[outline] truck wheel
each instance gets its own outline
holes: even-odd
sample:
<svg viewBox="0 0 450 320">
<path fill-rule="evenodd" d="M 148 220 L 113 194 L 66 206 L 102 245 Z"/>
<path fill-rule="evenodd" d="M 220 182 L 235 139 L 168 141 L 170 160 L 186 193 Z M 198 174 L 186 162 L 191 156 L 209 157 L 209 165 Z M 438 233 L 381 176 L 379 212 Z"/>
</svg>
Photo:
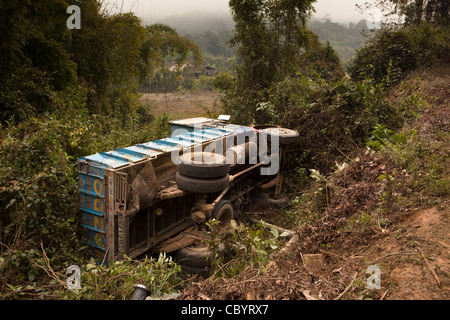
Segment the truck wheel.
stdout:
<svg viewBox="0 0 450 320">
<path fill-rule="evenodd" d="M 196 267 L 202 267 L 209 266 L 211 263 L 213 253 L 205 243 L 201 245 L 192 245 L 178 250 L 172 254 L 174 259 L 178 263 L 182 263 L 185 265 Z M 224 251 L 224 245 L 220 243 L 219 247 L 219 251 Z"/>
<path fill-rule="evenodd" d="M 299 136 L 298 132 L 293 130 L 284 128 L 272 127 L 273 128 L 269 128 L 261 130 L 261 131 L 266 133 L 268 135 L 268 139 L 270 142 L 270 137 L 273 136 L 278 136 L 279 142 L 281 144 L 292 144 L 297 142 L 299 137 Z"/>
<path fill-rule="evenodd" d="M 226 234 L 226 232 L 229 228 L 231 220 L 233 220 L 234 216 L 234 210 L 232 205 L 230 201 L 222 199 L 215 206 L 213 210 L 211 215 L 215 220 L 220 221 L 219 227 L 220 226 L 222 232 Z"/>
<path fill-rule="evenodd" d="M 176 174 L 176 182 L 179 188 L 186 191 L 190 192 L 203 193 L 212 193 L 222 191 L 228 187 L 229 183 L 229 175 L 227 174 L 219 178 L 207 179 L 189 177 L 181 174 L 178 171 Z"/>
<path fill-rule="evenodd" d="M 221 177 L 229 173 L 230 168 L 230 164 L 226 164 L 226 158 L 219 154 L 214 154 L 199 152 L 195 152 L 191 153 L 187 153 L 180 156 L 181 163 L 176 166 L 179 173 L 185 176 L 196 178 L 216 178 Z"/>
<path fill-rule="evenodd" d="M 195 266 L 187 265 L 182 262 L 180 262 L 178 263 L 182 270 L 183 271 L 192 275 L 197 275 L 202 277 L 206 279 L 207 278 L 211 275 L 211 268 L 208 266 Z"/>
</svg>

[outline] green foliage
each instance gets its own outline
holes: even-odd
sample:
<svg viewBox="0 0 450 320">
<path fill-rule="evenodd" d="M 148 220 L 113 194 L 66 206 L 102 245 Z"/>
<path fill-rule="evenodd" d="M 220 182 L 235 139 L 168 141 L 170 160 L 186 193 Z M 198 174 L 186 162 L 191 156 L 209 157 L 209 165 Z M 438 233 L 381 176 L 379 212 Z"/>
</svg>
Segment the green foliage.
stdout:
<svg viewBox="0 0 450 320">
<path fill-rule="evenodd" d="M 444 25 L 450 23 L 449 6 L 449 2 L 446 0 L 377 0 L 375 5 L 384 11 L 386 16 L 396 15 L 404 19 L 404 24 L 409 25 L 419 24 L 422 22 L 435 23 Z M 365 5 L 369 7 L 374 4 L 366 3 Z"/>
<path fill-rule="evenodd" d="M 391 129 L 397 128 L 401 123 L 398 111 L 387 103 L 385 99 L 385 91 L 381 85 L 377 85 L 370 81 L 354 82 L 348 79 L 344 79 L 338 82 L 330 84 L 320 79 L 316 80 L 304 77 L 286 83 L 283 90 L 291 93 L 289 105 L 283 110 L 280 125 L 297 130 L 299 134 L 301 148 L 292 148 L 289 153 L 288 160 L 292 159 L 289 163 L 291 168 L 300 167 L 319 170 L 324 173 L 328 173 L 335 162 L 347 158 L 355 146 L 365 142 L 376 125 L 382 124 Z"/>
<path fill-rule="evenodd" d="M 137 80 L 146 69 L 143 65 L 148 62 L 141 58 L 142 47 L 145 36 L 145 29 L 138 18 L 131 14 L 104 15 L 100 10 L 101 4 L 95 0 L 79 0 L 72 4 L 79 5 L 83 15 L 83 25 L 81 29 L 69 30 L 66 25 L 68 3 L 63 0 L 47 0 L 39 2 L 31 1 L 17 1 L 15 5 L 2 3 L 2 22 L 1 26 L 2 40 L 0 66 L 1 71 L 0 82 L 2 89 L 0 100 L 0 123 L 14 123 L 46 112 L 52 108 L 50 98 L 53 94 L 64 90 L 77 82 L 87 89 L 87 105 L 91 113 L 116 114 L 125 121 L 129 112 L 134 112 L 139 104 L 137 89 Z"/>
<path fill-rule="evenodd" d="M 194 81 L 194 83 L 192 89 L 197 89 L 212 90 L 214 87 L 213 83 L 214 79 L 213 78 L 208 76 L 200 75 L 198 79 Z"/>
<path fill-rule="evenodd" d="M 189 63 L 195 66 L 201 65 L 203 58 L 198 46 L 188 38 L 180 36 L 172 27 L 162 24 L 154 24 L 146 27 L 146 39 L 142 48 L 142 60 L 145 61 L 146 70 L 145 77 L 140 80 L 145 80 L 146 76 L 150 76 L 150 84 L 153 90 L 157 89 L 164 92 L 174 89 L 178 86 L 177 79 L 179 75 L 179 71 L 168 71 L 172 64 L 178 68 L 182 68 L 183 65 Z"/>
<path fill-rule="evenodd" d="M 113 113 L 125 119 L 129 112 L 134 112 L 138 106 L 137 81 L 143 77 L 146 71 L 146 61 L 142 59 L 142 50 L 145 37 L 145 29 L 138 18 L 131 14 L 118 14 L 111 16 L 104 15 L 100 12 L 97 1 L 86 0 L 80 2 L 80 9 L 83 13 L 83 28 L 72 32 L 71 42 L 69 47 L 73 60 L 77 65 L 77 73 L 79 78 L 83 79 L 88 90 L 88 105 L 90 112 L 95 113 L 109 114 Z"/>
<path fill-rule="evenodd" d="M 340 23 L 332 22 L 331 20 L 327 19 L 320 21 L 312 19 L 307 23 L 308 28 L 318 36 L 324 46 L 328 41 L 337 53 L 340 59 L 343 63 L 347 63 L 354 55 L 356 50 L 360 49 L 366 40 L 362 33 L 363 30 L 367 30 L 367 23 L 364 19 L 356 23 L 349 23 L 348 26 Z"/>
<path fill-rule="evenodd" d="M 1 132 L 0 157 L 0 205 L 2 213 L 0 217 L 1 240 L 10 250 L 1 250 L 0 255 L 7 261 L 3 269 L 6 280 L 13 276 L 13 281 L 24 278 L 20 273 L 37 275 L 31 261 L 24 261 L 35 257 L 29 255 L 21 256 L 21 268 L 13 268 L 17 262 L 16 253 L 39 249 L 41 242 L 54 262 L 59 263 L 65 259 L 76 260 L 81 253 L 81 240 L 78 233 L 78 219 L 76 219 L 77 206 L 75 200 L 77 196 L 77 184 L 75 178 L 75 167 L 70 156 L 66 152 L 59 122 L 52 119 L 44 121 L 33 118 L 15 127 L 8 127 Z"/>
<path fill-rule="evenodd" d="M 2 89 L 0 92 L 0 123 L 4 123 L 8 122 L 15 123 L 19 122 L 31 116 L 35 116 L 40 112 L 48 110 L 51 105 L 51 101 L 52 89 L 50 83 L 50 78 L 48 74 L 32 68 L 27 64 L 18 67 L 11 73 L 1 73 L 0 78 Z"/>
<path fill-rule="evenodd" d="M 250 266 L 263 269 L 270 260 L 270 253 L 277 248 L 279 239 L 286 235 L 280 234 L 276 228 L 267 226 L 261 223 L 249 226 L 243 223 L 239 223 L 234 220 L 231 221 L 227 237 L 225 240 L 225 251 L 219 253 L 218 246 L 220 242 L 221 235 L 217 227 L 217 221 L 213 220 L 208 223 L 210 230 L 211 239 L 208 243 L 214 255 L 212 261 L 213 273 L 217 276 L 233 277 L 243 271 Z"/>
<path fill-rule="evenodd" d="M 106 267 L 97 265 L 92 261 L 81 268 L 81 289 L 64 290 L 56 293 L 63 299 L 77 300 L 80 299 L 87 300 L 130 300 L 136 284 L 143 284 L 151 289 L 150 297 L 157 298 L 164 294 L 176 292 L 175 288 L 181 281 L 181 268 L 168 257 L 162 254 L 157 258 L 145 258 L 138 261 L 127 258 L 121 261 L 117 261 Z"/>
<path fill-rule="evenodd" d="M 290 1 L 233 1 L 229 3 L 236 26 L 234 36 L 230 43 L 236 46 L 239 63 L 235 71 L 233 90 L 226 93 L 232 95 L 227 99 L 230 103 L 226 106 L 238 122 L 248 121 L 254 118 L 258 102 L 268 102 L 268 89 L 275 83 L 294 73 L 298 62 L 298 53 L 308 42 L 309 34 L 306 29 L 305 24 L 312 10 L 312 1 L 288 0 Z M 264 120 L 256 118 L 257 121 Z"/>
<path fill-rule="evenodd" d="M 154 130 L 154 137 L 157 139 L 166 138 L 169 134 L 169 126 L 170 116 L 168 113 L 164 112 L 156 118 L 153 126 Z"/>
<path fill-rule="evenodd" d="M 404 134 L 400 133 L 394 133 L 394 131 L 389 129 L 384 125 L 377 124 L 372 132 L 370 132 L 371 135 L 368 139 L 366 145 L 373 149 L 379 150 L 380 148 L 388 143 L 405 143 L 407 138 Z"/>
<path fill-rule="evenodd" d="M 415 206 L 423 204 L 432 205 L 434 201 L 440 197 L 444 197 L 450 195 L 450 174 L 448 166 L 449 157 L 448 150 L 448 141 L 449 135 L 448 130 L 438 128 L 430 130 L 433 138 L 429 136 L 418 135 L 416 130 L 404 133 L 401 132 L 396 135 L 404 135 L 405 139 L 397 140 L 387 143 L 380 148 L 380 152 L 389 155 L 398 165 L 402 170 L 402 175 L 406 176 L 405 181 L 403 181 L 401 191 L 405 194 L 414 193 L 416 196 L 413 203 L 409 203 L 409 206 Z M 387 177 L 380 177 L 383 179 L 389 178 Z"/>
<path fill-rule="evenodd" d="M 424 23 L 407 27 L 388 27 L 380 31 L 371 39 L 367 43 L 357 54 L 348 69 L 352 78 L 356 80 L 361 80 L 365 78 L 371 78 L 378 83 L 384 83 L 389 87 L 396 83 L 408 72 L 423 66 L 427 66 L 445 61 L 448 57 L 450 39 L 448 31 L 448 27 Z"/>
<path fill-rule="evenodd" d="M 325 46 L 320 43 L 317 36 L 311 33 L 310 38 L 310 42 L 305 53 L 300 56 L 299 67 L 297 68 L 297 72 L 302 75 L 312 78 L 324 79 L 330 82 L 336 82 L 343 78 L 345 74 L 338 56 L 336 52 L 328 41 Z"/>
</svg>

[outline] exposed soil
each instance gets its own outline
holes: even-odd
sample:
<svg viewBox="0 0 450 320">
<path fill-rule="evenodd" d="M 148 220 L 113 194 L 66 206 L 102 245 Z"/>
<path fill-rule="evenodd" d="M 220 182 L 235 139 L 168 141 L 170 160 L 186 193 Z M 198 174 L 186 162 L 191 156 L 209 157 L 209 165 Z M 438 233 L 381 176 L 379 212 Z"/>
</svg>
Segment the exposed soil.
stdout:
<svg viewBox="0 0 450 320">
<path fill-rule="evenodd" d="M 376 205 L 374 198 L 368 201 L 357 199 L 371 188 L 362 183 L 348 187 L 317 223 L 296 229 L 298 237 L 284 252 L 275 255 L 264 271 L 250 267 L 234 279 L 211 278 L 195 283 L 184 291 L 182 299 L 315 299 L 450 299 L 450 233 L 448 199 L 438 207 L 394 212 L 389 217 L 390 224 L 384 228 L 371 226 L 364 230 L 345 231 L 345 216 L 361 208 L 354 204 L 363 203 L 364 207 L 370 210 L 371 204 Z M 368 267 L 374 264 L 380 267 L 381 287 L 377 289 L 368 289 L 367 282 L 371 274 L 366 273 Z M 371 190 L 371 194 L 376 194 L 376 190 Z"/>
</svg>

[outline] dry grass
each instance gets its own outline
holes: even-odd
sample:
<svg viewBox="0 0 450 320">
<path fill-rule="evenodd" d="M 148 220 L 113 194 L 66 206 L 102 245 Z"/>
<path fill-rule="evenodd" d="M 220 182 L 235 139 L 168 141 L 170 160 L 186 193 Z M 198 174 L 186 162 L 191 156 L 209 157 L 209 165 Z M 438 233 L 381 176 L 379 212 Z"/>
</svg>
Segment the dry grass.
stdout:
<svg viewBox="0 0 450 320">
<path fill-rule="evenodd" d="M 180 93 L 176 92 L 162 93 L 143 93 L 141 100 L 143 104 L 150 104 L 154 109 L 155 117 L 163 113 L 163 112 L 167 112 L 173 120 L 186 118 L 207 116 L 206 117 L 220 113 L 220 105 L 218 99 L 219 92 L 212 90 L 197 90 L 187 91 Z"/>
</svg>

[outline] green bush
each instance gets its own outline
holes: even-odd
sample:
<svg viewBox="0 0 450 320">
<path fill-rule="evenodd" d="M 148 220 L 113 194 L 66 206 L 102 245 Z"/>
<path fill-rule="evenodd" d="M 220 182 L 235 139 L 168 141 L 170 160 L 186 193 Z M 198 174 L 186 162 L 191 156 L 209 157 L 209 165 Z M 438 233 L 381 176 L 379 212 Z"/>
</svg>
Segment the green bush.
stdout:
<svg viewBox="0 0 450 320">
<path fill-rule="evenodd" d="M 378 83 L 382 83 L 389 79 L 389 85 L 395 84 L 408 72 L 424 66 L 429 66 L 436 63 L 446 62 L 450 51 L 450 37 L 447 27 L 426 23 L 422 23 L 417 25 L 390 27 L 381 30 L 374 37 L 368 41 L 364 47 L 358 51 L 348 69 L 352 79 L 359 80 L 367 78 L 371 78 Z"/>
<path fill-rule="evenodd" d="M 160 298 L 165 294 L 172 294 L 177 293 L 176 288 L 178 284 L 182 281 L 182 275 L 180 266 L 161 253 L 158 258 L 145 258 L 138 261 L 127 258 L 121 261 L 114 262 L 108 267 L 101 266 L 97 265 L 93 262 L 89 262 L 81 268 L 81 275 L 80 284 L 81 288 L 77 289 L 67 289 L 58 291 L 57 296 L 63 299 L 104 300 L 127 300 L 131 299 L 136 284 L 143 284 L 151 289 L 150 297 L 156 299 Z"/>
<path fill-rule="evenodd" d="M 278 247 L 278 241 L 287 235 L 279 234 L 278 230 L 272 226 L 268 227 L 260 222 L 253 225 L 248 225 L 232 220 L 228 231 L 228 235 L 225 240 L 225 248 L 224 252 L 220 252 L 218 248 L 222 238 L 218 228 L 218 223 L 215 219 L 208 223 L 210 229 L 209 233 L 212 238 L 207 242 L 213 254 L 212 259 L 213 274 L 216 276 L 233 277 L 244 271 L 247 267 L 251 266 L 257 268 L 264 269 L 266 265 L 270 260 L 270 253 Z"/>
<path fill-rule="evenodd" d="M 0 144 L 0 200 L 1 214 L 0 219 L 1 241 L 9 250 L 0 249 L 0 256 L 4 259 L 3 270 L 4 277 L 13 276 L 12 283 L 27 276 L 32 281 L 37 274 L 31 259 L 41 255 L 41 244 L 53 262 L 59 264 L 63 261 L 78 259 L 81 253 L 81 239 L 77 231 L 78 227 L 77 210 L 77 182 L 75 178 L 75 167 L 72 158 L 66 153 L 64 142 L 61 138 L 60 123 L 54 120 L 31 119 L 17 126 L 4 129 L 1 133 Z M 34 255 L 23 254 L 33 249 Z M 15 267 L 20 260 L 20 268 Z M 22 259 L 17 261 L 18 253 Z"/>
<path fill-rule="evenodd" d="M 139 114 L 129 114 L 125 120 L 120 117 L 90 114 L 87 110 L 85 89 L 78 86 L 70 86 L 63 91 L 50 94 L 51 109 L 39 117 L 28 116 L 27 120 L 0 128 L 0 243 L 0 274 L 0 294 L 5 290 L 17 291 L 16 283 L 36 281 L 45 277 L 44 270 L 35 264 L 43 258 L 44 252 L 49 258 L 49 262 L 57 270 L 64 269 L 67 264 L 73 264 L 84 259 L 84 247 L 79 225 L 79 209 L 77 161 L 78 157 L 149 141 L 156 137 L 166 136 L 168 132 L 168 115 L 163 115 L 150 122 L 144 122 Z"/>
<path fill-rule="evenodd" d="M 291 167 L 301 167 L 319 170 L 324 173 L 328 173 L 336 161 L 340 162 L 349 158 L 355 147 L 364 144 L 377 124 L 382 124 L 392 130 L 398 128 L 402 123 L 401 117 L 398 110 L 387 103 L 386 98 L 386 92 L 382 86 L 368 80 L 357 82 L 347 79 L 331 84 L 321 80 L 314 80 L 302 77 L 294 81 L 290 81 L 290 85 L 286 82 L 283 90 L 278 93 L 291 92 L 288 100 L 292 105 L 284 110 L 279 122 L 281 126 L 297 130 L 300 138 L 299 144 L 302 148 L 291 148 L 287 156 Z"/>
</svg>

